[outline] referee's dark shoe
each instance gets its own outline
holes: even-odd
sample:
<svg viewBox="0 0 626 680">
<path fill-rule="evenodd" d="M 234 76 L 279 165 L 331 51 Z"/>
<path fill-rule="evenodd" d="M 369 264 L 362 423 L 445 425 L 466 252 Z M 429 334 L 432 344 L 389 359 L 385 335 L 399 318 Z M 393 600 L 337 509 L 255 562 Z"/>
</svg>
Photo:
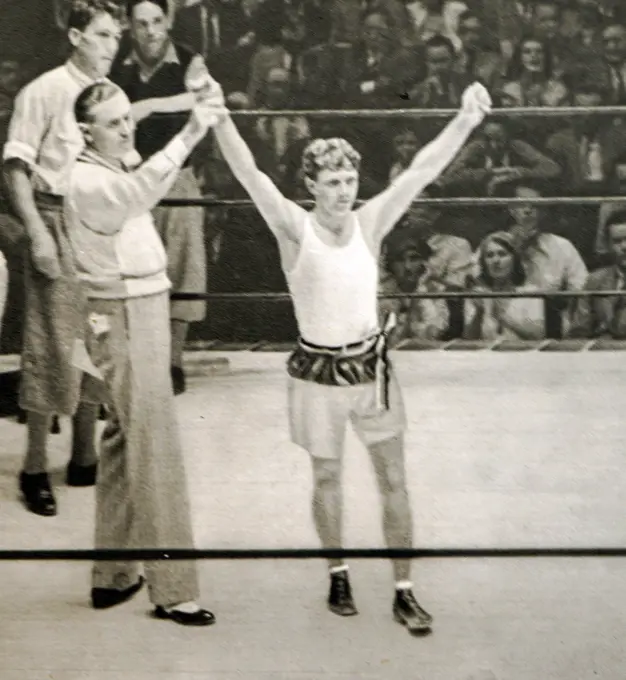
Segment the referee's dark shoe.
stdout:
<svg viewBox="0 0 626 680">
<path fill-rule="evenodd" d="M 329 595 L 328 600 L 328 607 L 330 611 L 337 615 L 344 617 L 358 615 L 358 611 L 354 603 L 348 574 L 347 570 L 342 572 L 332 573 L 330 577 L 331 578 Z"/>
<path fill-rule="evenodd" d="M 121 604 L 131 599 L 134 595 L 140 591 L 144 584 L 145 580 L 143 576 L 140 576 L 137 582 L 125 589 L 121 590 L 96 587 L 91 589 L 91 600 L 93 609 L 108 609 Z"/>
<path fill-rule="evenodd" d="M 157 606 L 152 613 L 153 618 L 169 620 L 184 626 L 206 626 L 213 625 L 216 619 L 213 613 L 203 608 L 198 608 L 196 611 L 188 612 L 174 608 L 168 609 L 161 606 Z"/>
<path fill-rule="evenodd" d="M 31 474 L 27 474 L 21 471 L 19 479 L 19 486 L 24 504 L 29 511 L 35 514 L 43 516 L 55 516 L 57 513 L 57 507 L 56 502 L 47 473 Z"/>
<path fill-rule="evenodd" d="M 407 627 L 410 633 L 416 635 L 425 635 L 431 633 L 433 620 L 432 616 L 421 607 L 410 589 L 397 589 L 393 607 L 393 616 L 396 621 Z"/>
</svg>

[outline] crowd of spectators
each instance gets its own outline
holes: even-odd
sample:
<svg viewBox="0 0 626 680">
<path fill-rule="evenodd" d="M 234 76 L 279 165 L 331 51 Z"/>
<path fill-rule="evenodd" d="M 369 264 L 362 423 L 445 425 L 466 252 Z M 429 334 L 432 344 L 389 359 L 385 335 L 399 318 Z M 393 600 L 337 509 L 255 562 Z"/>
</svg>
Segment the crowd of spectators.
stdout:
<svg viewBox="0 0 626 680">
<path fill-rule="evenodd" d="M 385 188 L 444 124 L 444 117 L 376 117 L 376 111 L 390 109 L 453 109 L 459 106 L 463 89 L 476 79 L 488 87 L 496 107 L 593 107 L 626 104 L 626 2 L 613 0 L 176 0 L 172 37 L 202 54 L 212 74 L 221 82 L 232 110 L 290 111 L 284 115 L 245 116 L 237 119 L 260 165 L 290 198 L 307 198 L 298 166 L 306 141 L 317 136 L 343 136 L 364 155 L 360 195 L 364 199 Z M 621 285 L 624 239 L 617 221 L 622 205 L 562 205 L 540 209 L 530 203 L 502 207 L 415 206 L 387 240 L 381 262 L 381 292 L 531 290 L 574 291 L 589 287 Z M 621 196 L 626 188 L 626 117 L 613 114 L 544 117 L 516 115 L 490 117 L 427 195 L 448 198 L 460 197 Z M 398 312 L 397 338 L 542 338 L 547 334 L 626 334 L 626 324 L 605 322 L 612 305 L 622 315 L 620 298 L 604 299 L 600 324 L 592 306 L 568 300 L 544 307 L 540 300 L 386 300 L 380 307 Z M 212 266 L 208 285 L 213 292 L 282 291 L 286 288 L 278 263 L 278 252 L 259 215 L 248 208 L 206 209 L 207 246 Z M 292 339 L 296 330 L 290 311 L 284 307 L 214 302 L 201 334 L 228 339 Z M 195 162 L 206 195 L 221 198 L 246 198 L 210 139 Z M 0 138 L 23 70 L 13 57 L 0 58 Z M 345 115 L 306 115 L 310 109 L 372 109 L 368 118 Z M 546 323 L 546 314 L 558 323 Z"/>
</svg>

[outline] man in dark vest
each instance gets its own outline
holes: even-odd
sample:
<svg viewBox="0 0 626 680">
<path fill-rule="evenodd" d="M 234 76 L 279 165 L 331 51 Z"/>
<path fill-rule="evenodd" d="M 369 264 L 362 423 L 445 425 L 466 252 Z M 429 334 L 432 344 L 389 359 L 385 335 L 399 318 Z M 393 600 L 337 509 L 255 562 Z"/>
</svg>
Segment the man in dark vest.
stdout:
<svg viewBox="0 0 626 680">
<path fill-rule="evenodd" d="M 130 28 L 130 48 L 119 54 L 110 76 L 125 92 L 133 105 L 133 116 L 137 124 L 136 147 L 143 161 L 162 148 L 182 129 L 194 104 L 194 96 L 187 88 L 189 80 L 203 77 L 207 70 L 203 58 L 186 47 L 173 42 L 170 37 L 171 17 L 167 0 L 127 0 L 127 11 Z M 204 214 L 201 206 L 177 207 L 159 206 L 154 213 L 155 223 L 166 249 L 168 260 L 168 275 L 172 283 L 172 292 L 201 293 L 206 292 L 206 259 L 203 230 Z M 190 323 L 204 319 L 206 305 L 203 300 L 175 301 L 171 305 L 172 358 L 171 365 L 174 390 L 177 394 L 185 391 L 185 376 L 183 370 L 183 350 Z M 201 194 L 192 166 L 188 160 L 167 198 L 198 198 Z"/>
</svg>

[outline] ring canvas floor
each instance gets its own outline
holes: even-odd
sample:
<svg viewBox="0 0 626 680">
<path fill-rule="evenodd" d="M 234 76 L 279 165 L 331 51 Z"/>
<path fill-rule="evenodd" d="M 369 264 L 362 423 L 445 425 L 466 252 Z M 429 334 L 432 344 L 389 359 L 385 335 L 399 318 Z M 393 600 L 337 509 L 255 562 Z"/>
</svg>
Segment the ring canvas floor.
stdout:
<svg viewBox="0 0 626 680">
<path fill-rule="evenodd" d="M 214 628 L 192 630 L 149 618 L 145 592 L 118 609 L 98 613 L 88 608 L 89 562 L 0 562 L 0 680 L 509 680 L 618 678 L 623 675 L 622 633 L 626 627 L 626 560 L 620 558 L 432 559 L 414 562 L 415 594 L 436 619 L 432 637 L 414 639 L 391 618 L 392 577 L 386 560 L 354 560 L 350 566 L 359 616 L 340 620 L 325 609 L 327 573 L 321 560 L 200 561 L 203 603 L 218 616 Z M 457 352 L 398 352 L 394 359 L 405 395 L 410 424 L 407 440 L 407 465 L 417 545 L 425 547 L 589 547 L 626 545 L 626 519 L 622 497 L 626 490 L 626 362 L 624 353 Z M 220 355 L 229 361 L 227 370 L 205 371 L 200 353 L 188 354 L 189 390 L 176 399 L 185 453 L 198 548 L 318 547 L 310 512 L 311 481 L 308 456 L 287 441 L 285 354 L 234 352 Z M 17 500 L 16 479 L 24 443 L 25 427 L 0 419 L 0 549 L 92 548 L 94 489 L 70 489 L 62 485 L 69 438 L 67 421 L 61 434 L 51 438 L 51 460 L 59 508 L 57 518 L 43 518 L 27 513 Z M 379 498 L 367 453 L 349 431 L 344 468 L 346 547 L 383 547 Z"/>
</svg>

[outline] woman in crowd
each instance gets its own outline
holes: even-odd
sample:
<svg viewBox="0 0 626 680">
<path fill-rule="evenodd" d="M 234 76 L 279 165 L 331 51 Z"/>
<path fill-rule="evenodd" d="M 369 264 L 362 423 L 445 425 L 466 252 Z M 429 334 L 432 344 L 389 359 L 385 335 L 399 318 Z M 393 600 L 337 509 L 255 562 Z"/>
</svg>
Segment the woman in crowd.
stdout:
<svg viewBox="0 0 626 680">
<path fill-rule="evenodd" d="M 554 107 L 565 106 L 570 103 L 570 93 L 567 87 L 555 74 L 553 57 L 550 44 L 535 36 L 527 36 L 521 40 L 515 51 L 507 73 L 507 77 L 496 97 L 502 107 L 508 108 L 525 107 Z M 541 148 L 547 137 L 558 129 L 560 121 L 531 118 L 520 123 L 520 131 L 526 139 Z"/>
<path fill-rule="evenodd" d="M 528 340 L 545 338 L 545 318 L 543 302 L 540 298 L 475 298 L 466 300 L 465 311 L 465 328 L 464 335 L 466 339 L 494 340 L 502 338 Z M 485 238 L 478 251 L 478 273 L 476 283 L 472 290 L 479 292 L 532 292 L 533 288 L 526 284 L 526 276 L 521 257 L 516 247 L 514 237 L 506 232 L 495 232 Z"/>
<path fill-rule="evenodd" d="M 513 107 L 555 107 L 567 104 L 569 92 L 565 84 L 555 77 L 550 46 L 540 39 L 532 36 L 528 36 L 521 40 L 513 56 L 507 75 L 507 80 L 502 87 L 501 96 L 503 105 Z"/>
</svg>

